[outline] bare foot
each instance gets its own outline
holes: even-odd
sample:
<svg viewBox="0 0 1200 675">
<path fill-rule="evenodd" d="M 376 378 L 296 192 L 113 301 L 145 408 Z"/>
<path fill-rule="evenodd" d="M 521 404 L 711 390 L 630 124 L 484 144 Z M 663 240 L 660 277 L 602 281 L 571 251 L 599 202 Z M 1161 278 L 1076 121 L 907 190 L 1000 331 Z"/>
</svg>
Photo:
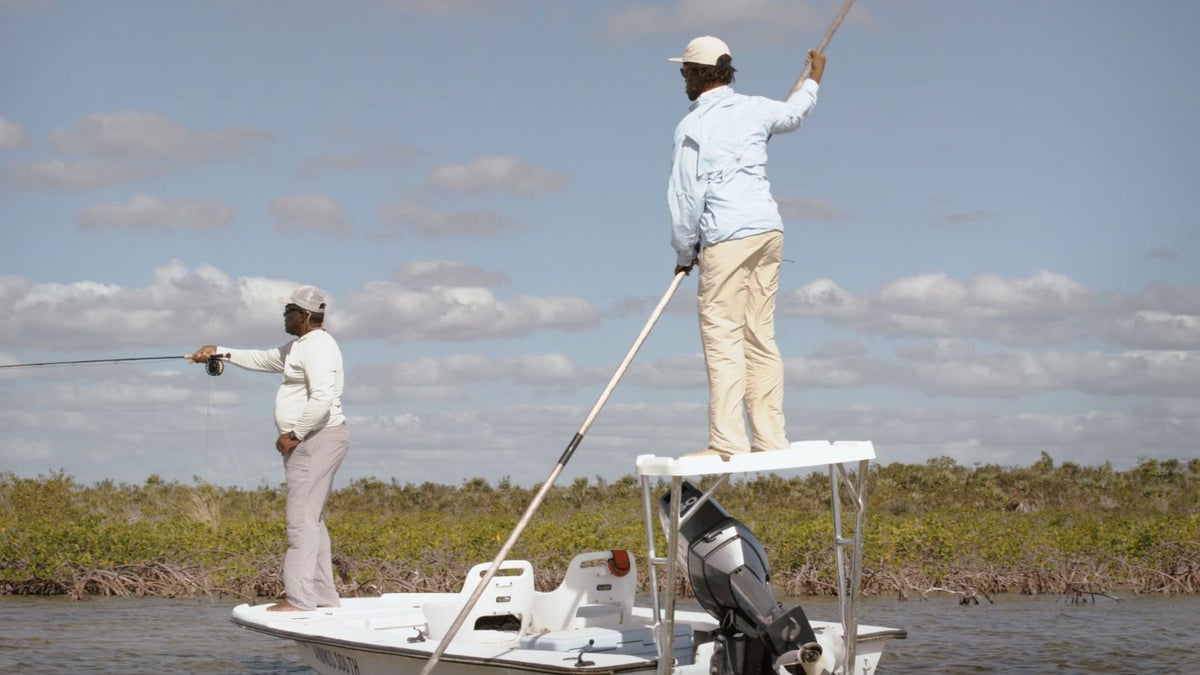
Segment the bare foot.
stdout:
<svg viewBox="0 0 1200 675">
<path fill-rule="evenodd" d="M 283 600 L 268 607 L 266 611 L 277 612 L 305 611 L 293 605 L 287 600 Z"/>
</svg>

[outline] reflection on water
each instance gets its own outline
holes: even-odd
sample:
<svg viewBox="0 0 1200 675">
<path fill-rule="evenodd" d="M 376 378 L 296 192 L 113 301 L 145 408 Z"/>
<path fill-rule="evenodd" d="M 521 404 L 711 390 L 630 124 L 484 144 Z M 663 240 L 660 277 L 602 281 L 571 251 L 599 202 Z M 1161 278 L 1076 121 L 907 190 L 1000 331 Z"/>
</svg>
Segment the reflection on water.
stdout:
<svg viewBox="0 0 1200 675">
<path fill-rule="evenodd" d="M 879 671 L 883 675 L 902 673 L 1200 673 L 1200 630 L 1195 627 L 1200 611 L 1200 597 L 1165 597 L 1123 596 L 1123 603 L 1101 598 L 1094 604 L 1069 604 L 1055 597 L 996 596 L 996 603 L 960 607 L 954 597 L 940 596 L 924 601 L 871 598 L 864 600 L 859 614 L 861 623 L 905 628 L 910 637 L 888 643 Z M 311 673 L 301 663 L 293 644 L 240 629 L 227 621 L 233 601 L 142 599 L 94 599 L 76 602 L 61 598 L 0 598 L 0 672 L 77 673 L 197 673 L 258 674 Z M 837 604 L 828 598 L 799 600 L 811 618 L 833 620 Z"/>
</svg>

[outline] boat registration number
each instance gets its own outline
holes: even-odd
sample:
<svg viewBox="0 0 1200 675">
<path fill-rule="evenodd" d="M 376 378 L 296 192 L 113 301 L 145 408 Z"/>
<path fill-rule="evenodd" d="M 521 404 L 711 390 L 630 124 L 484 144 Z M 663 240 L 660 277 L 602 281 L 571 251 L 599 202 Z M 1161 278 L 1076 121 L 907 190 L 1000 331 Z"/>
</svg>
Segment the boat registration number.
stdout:
<svg viewBox="0 0 1200 675">
<path fill-rule="evenodd" d="M 359 675 L 360 671 L 357 659 L 353 656 L 346 654 L 318 645 L 311 645 L 314 659 L 322 665 L 335 669 L 340 672 L 349 673 L 353 675 Z"/>
</svg>

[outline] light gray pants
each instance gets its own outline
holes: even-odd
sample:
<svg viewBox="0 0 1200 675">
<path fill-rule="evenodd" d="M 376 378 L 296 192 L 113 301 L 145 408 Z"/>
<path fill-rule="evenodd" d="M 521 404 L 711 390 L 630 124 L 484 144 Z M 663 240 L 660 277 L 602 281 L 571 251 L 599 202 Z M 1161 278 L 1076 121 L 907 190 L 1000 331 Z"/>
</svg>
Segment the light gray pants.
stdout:
<svg viewBox="0 0 1200 675">
<path fill-rule="evenodd" d="M 336 473 L 349 448 L 349 433 L 345 424 L 321 429 L 310 434 L 295 448 L 284 456 L 287 491 L 286 510 L 286 524 L 288 547 L 284 560 L 283 579 L 287 600 L 298 609 L 311 610 L 320 607 L 336 607 L 341 605 L 333 577 L 330 539 L 323 520 L 322 512 Z"/>
</svg>

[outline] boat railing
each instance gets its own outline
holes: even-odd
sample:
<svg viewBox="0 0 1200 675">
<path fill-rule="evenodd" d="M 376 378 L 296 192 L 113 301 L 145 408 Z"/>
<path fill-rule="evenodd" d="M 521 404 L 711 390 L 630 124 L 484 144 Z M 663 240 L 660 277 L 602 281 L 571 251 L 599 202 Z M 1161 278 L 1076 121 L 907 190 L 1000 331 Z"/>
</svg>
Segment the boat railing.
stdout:
<svg viewBox="0 0 1200 675">
<path fill-rule="evenodd" d="M 866 478 L 870 461 L 876 457 L 871 441 L 801 441 L 781 450 L 737 455 L 726 461 L 717 455 L 675 458 L 641 455 L 635 461 L 642 486 L 648 574 L 659 654 L 657 674 L 666 675 L 673 669 L 673 659 L 665 656 L 674 654 L 673 629 L 680 562 L 676 554 L 681 527 L 697 509 L 690 505 L 687 514 L 681 514 L 681 498 L 683 479 L 690 476 L 716 476 L 697 501 L 707 500 L 733 474 L 825 467 L 830 477 L 834 547 L 836 563 L 840 619 L 845 647 L 841 672 L 854 673 L 857 629 L 857 604 L 861 589 L 862 549 L 865 521 Z M 652 493 L 654 479 L 669 479 L 671 492 L 665 532 L 667 555 L 657 555 L 655 541 L 655 500 Z M 842 497 L 843 490 L 851 508 L 854 525 L 853 532 L 847 537 L 843 526 Z M 660 587 L 658 569 L 664 568 L 666 578 Z"/>
</svg>

